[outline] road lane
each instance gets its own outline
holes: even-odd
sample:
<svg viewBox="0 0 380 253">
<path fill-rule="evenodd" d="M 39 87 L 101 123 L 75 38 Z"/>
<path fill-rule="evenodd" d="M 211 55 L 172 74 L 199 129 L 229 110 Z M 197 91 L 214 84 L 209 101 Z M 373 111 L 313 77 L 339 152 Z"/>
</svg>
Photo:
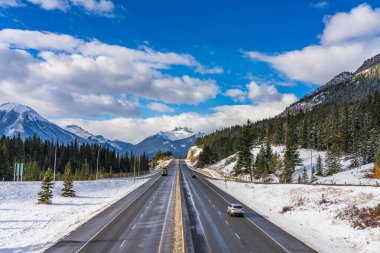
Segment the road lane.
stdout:
<svg viewBox="0 0 380 253">
<path fill-rule="evenodd" d="M 52 247 L 46 252 L 153 252 L 170 252 L 172 247 L 172 237 L 174 221 L 175 183 L 176 183 L 175 176 L 178 166 L 178 162 L 173 162 L 170 166 L 168 176 L 164 177 L 159 175 L 155 176 L 146 188 L 129 201 L 121 202 L 122 208 L 120 212 L 111 212 L 114 216 L 104 225 L 104 219 L 97 218 L 93 222 L 91 219 L 88 223 L 96 223 L 91 226 L 86 225 L 75 231 Z M 96 224 L 101 222 L 103 226 Z M 95 232 L 93 227 L 98 228 Z M 76 239 L 76 236 L 81 237 Z"/>
<path fill-rule="evenodd" d="M 193 219 L 193 223 L 193 227 L 199 227 L 201 222 L 204 229 L 198 229 L 195 236 L 204 240 L 198 240 L 201 245 L 198 251 L 201 252 L 304 252 L 315 252 L 298 240 L 265 219 L 246 206 L 244 206 L 246 214 L 245 218 L 237 217 L 231 217 L 225 212 L 229 203 L 240 203 L 236 199 L 214 186 L 197 173 L 197 178 L 191 178 L 192 171 L 188 168 L 184 162 L 181 162 L 181 169 L 184 180 L 184 186 L 190 194 L 194 202 L 199 218 Z M 207 245 L 207 240 L 211 246 L 208 248 L 203 245 Z M 194 220 L 199 221 L 197 225 Z M 256 224 L 257 220 L 261 226 Z"/>
</svg>

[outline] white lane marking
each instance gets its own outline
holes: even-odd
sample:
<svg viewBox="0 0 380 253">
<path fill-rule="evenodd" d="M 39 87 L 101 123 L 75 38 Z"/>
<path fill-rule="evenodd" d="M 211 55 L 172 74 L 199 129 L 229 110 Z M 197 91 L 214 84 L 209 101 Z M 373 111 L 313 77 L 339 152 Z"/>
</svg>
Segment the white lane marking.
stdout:
<svg viewBox="0 0 380 253">
<path fill-rule="evenodd" d="M 225 222 L 227 225 L 229 224 L 226 219 Z"/>
<path fill-rule="evenodd" d="M 147 191 L 161 178 L 159 177 L 158 177 L 155 182 L 150 185 L 149 187 L 138 196 L 123 209 L 112 219 L 105 225 L 92 237 L 80 248 L 76 251 L 76 253 L 80 252 L 83 248 L 99 234 L 112 222 L 122 214 L 120 213 L 122 213 L 138 199 Z M 137 187 L 135 190 L 138 189 Z"/>
<path fill-rule="evenodd" d="M 120 248 L 122 248 L 126 240 L 123 240 L 122 245 L 121 243 Z"/>
<path fill-rule="evenodd" d="M 136 223 L 132 228 L 133 231 L 134 229 L 136 225 Z"/>
<path fill-rule="evenodd" d="M 207 200 L 211 203 L 210 199 Z"/>
<path fill-rule="evenodd" d="M 143 214 L 141 214 L 140 217 L 141 218 Z"/>
<path fill-rule="evenodd" d="M 215 208 L 215 205 L 213 205 L 213 208 Z"/>
<path fill-rule="evenodd" d="M 236 237 L 240 240 L 240 238 L 237 233 L 235 233 Z"/>
<path fill-rule="evenodd" d="M 218 211 L 218 214 L 221 215 L 221 213 L 222 212 Z"/>
</svg>

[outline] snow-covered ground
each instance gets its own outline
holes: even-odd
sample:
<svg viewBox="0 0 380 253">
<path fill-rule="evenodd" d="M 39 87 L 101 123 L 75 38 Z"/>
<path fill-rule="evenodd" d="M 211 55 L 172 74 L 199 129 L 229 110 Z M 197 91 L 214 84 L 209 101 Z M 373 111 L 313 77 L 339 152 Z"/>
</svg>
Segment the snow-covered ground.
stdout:
<svg viewBox="0 0 380 253">
<path fill-rule="evenodd" d="M 41 182 L 0 182 L 0 252 L 41 252 L 53 244 L 58 240 L 100 212 L 138 187 L 145 183 L 149 179 L 143 178 L 137 179 L 134 184 L 133 178 L 127 179 L 120 179 L 107 179 L 95 181 L 75 181 L 74 186 L 77 196 L 73 198 L 65 198 L 60 196 L 60 192 L 62 188 L 62 182 L 56 182 L 55 187 L 53 191 L 54 195 L 52 205 L 37 205 L 37 194 L 40 190 Z"/>
<path fill-rule="evenodd" d="M 380 252 L 380 228 L 368 228 L 361 230 L 352 228 L 348 222 L 337 218 L 338 212 L 349 206 L 356 205 L 359 207 L 373 207 L 380 203 L 380 188 L 375 187 L 355 186 L 343 186 L 302 185 L 294 184 L 283 185 L 269 184 L 271 185 L 233 182 L 227 182 L 227 189 L 225 189 L 225 182 L 218 180 L 209 180 L 214 184 L 232 195 L 243 203 L 259 213 L 272 222 L 287 231 L 307 244 L 319 252 L 334 253 L 362 252 L 371 253 Z M 289 206 L 293 209 L 285 213 L 281 213 L 284 206 Z M 320 203 L 324 194 L 325 203 Z"/>
<path fill-rule="evenodd" d="M 342 157 L 341 161 L 342 171 L 331 176 L 323 177 L 316 176 L 317 180 L 313 183 L 330 184 L 344 184 L 367 185 L 375 185 L 380 184 L 380 179 L 374 179 L 366 177 L 372 172 L 374 163 L 363 165 L 357 168 L 350 168 L 351 161 Z M 298 181 L 298 177 L 303 174 L 303 168 L 305 167 L 310 180 L 311 168 L 316 165 L 318 156 L 321 156 L 324 165 L 325 165 L 326 153 L 325 151 L 319 151 L 307 149 L 299 149 L 299 154 L 302 161 L 302 165 L 296 167 L 292 178 L 295 183 Z M 217 178 L 232 177 L 232 172 L 236 163 L 237 155 L 232 155 L 224 159 L 213 165 L 208 168 L 201 168 L 205 171 L 212 175 L 212 177 Z M 285 146 L 272 146 L 273 153 L 277 152 L 283 157 L 285 150 Z M 261 147 L 255 147 L 250 152 L 256 157 Z M 271 182 L 275 183 L 279 181 L 277 177 L 271 174 Z M 238 178 L 249 181 L 248 175 L 240 175 Z"/>
</svg>

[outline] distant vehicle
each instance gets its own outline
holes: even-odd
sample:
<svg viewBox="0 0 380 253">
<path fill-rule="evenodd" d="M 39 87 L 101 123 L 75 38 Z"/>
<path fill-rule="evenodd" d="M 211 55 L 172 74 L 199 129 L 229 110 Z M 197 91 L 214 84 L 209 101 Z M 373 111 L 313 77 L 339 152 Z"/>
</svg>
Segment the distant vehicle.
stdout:
<svg viewBox="0 0 380 253">
<path fill-rule="evenodd" d="M 168 174 L 168 168 L 167 167 L 163 167 L 161 171 L 161 175 L 163 176 L 167 176 Z"/>
<path fill-rule="evenodd" d="M 194 174 L 192 174 L 192 178 L 196 178 L 196 175 Z"/>
<path fill-rule="evenodd" d="M 227 213 L 231 216 L 244 216 L 244 210 L 241 204 L 229 204 L 228 208 L 227 209 Z"/>
</svg>

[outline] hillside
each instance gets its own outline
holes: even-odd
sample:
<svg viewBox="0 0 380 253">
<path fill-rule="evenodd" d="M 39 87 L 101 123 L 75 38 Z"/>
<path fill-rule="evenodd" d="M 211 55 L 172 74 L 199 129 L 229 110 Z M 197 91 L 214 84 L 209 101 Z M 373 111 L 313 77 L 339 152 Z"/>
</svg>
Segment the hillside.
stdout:
<svg viewBox="0 0 380 253">
<path fill-rule="evenodd" d="M 354 73 L 346 72 L 341 73 L 313 92 L 305 96 L 297 102 L 291 105 L 285 110 L 283 114 L 291 113 L 294 114 L 304 111 L 309 111 L 314 108 L 319 106 L 323 107 L 330 106 L 334 104 L 347 103 L 359 101 L 365 98 L 370 94 L 376 91 L 380 92 L 380 54 L 365 61 Z"/>
<path fill-rule="evenodd" d="M 317 151 L 324 151 L 334 158 L 333 165 L 327 166 L 333 168 L 329 174 L 341 171 L 346 166 L 339 166 L 336 160 L 343 156 L 350 160 L 349 168 L 354 168 L 374 162 L 380 142 L 380 55 L 367 60 L 355 73 L 342 73 L 322 87 L 308 95 L 288 108 L 281 114 L 273 118 L 253 123 L 249 122 L 245 125 L 222 129 L 198 139 L 196 144 L 204 150 L 200 157 L 200 166 L 212 164 L 237 153 L 242 154 L 235 169 L 234 174 L 239 174 L 251 171 L 255 178 L 261 178 L 263 174 L 274 173 L 270 168 L 270 163 L 273 157 L 270 153 L 266 154 L 262 153 L 248 157 L 250 147 L 264 145 L 285 146 L 290 153 L 283 157 L 286 169 L 287 181 L 291 180 L 291 176 L 295 171 L 298 161 L 297 148 L 311 148 Z"/>
</svg>

